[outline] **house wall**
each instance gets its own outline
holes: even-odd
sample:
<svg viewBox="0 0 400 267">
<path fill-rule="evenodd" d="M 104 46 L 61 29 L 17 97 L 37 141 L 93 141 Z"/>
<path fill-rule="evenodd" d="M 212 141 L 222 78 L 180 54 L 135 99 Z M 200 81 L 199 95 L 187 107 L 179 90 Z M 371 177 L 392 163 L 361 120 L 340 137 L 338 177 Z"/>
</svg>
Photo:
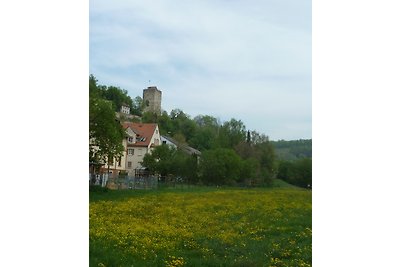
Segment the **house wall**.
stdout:
<svg viewBox="0 0 400 267">
<path fill-rule="evenodd" d="M 134 155 L 127 155 L 126 162 L 126 169 L 129 175 L 134 175 L 136 167 L 137 168 L 138 168 L 142 167 L 141 163 L 145 154 L 148 153 L 148 148 L 146 147 L 130 147 L 128 148 L 134 149 Z M 128 162 L 132 162 L 132 164 L 131 168 L 128 168 Z"/>
<path fill-rule="evenodd" d="M 158 125 L 157 125 L 150 142 L 150 147 L 153 143 L 156 147 L 157 146 L 162 144 L 161 139 L 160 133 L 159 130 Z"/>
<path fill-rule="evenodd" d="M 152 149 L 152 145 L 153 145 L 157 146 L 161 144 L 161 137 L 160 135 L 158 126 L 157 126 L 152 136 L 148 147 L 139 147 L 131 146 L 126 149 L 134 149 L 134 155 L 128 155 L 127 153 L 126 164 L 126 170 L 128 171 L 129 175 L 134 175 L 136 167 L 137 168 L 138 168 L 142 167 L 141 162 L 142 162 L 144 157 L 147 153 L 151 153 Z M 132 162 L 131 168 L 128 167 L 128 162 Z"/>
<path fill-rule="evenodd" d="M 130 108 L 127 106 L 121 106 L 121 113 L 130 114 Z"/>
<path fill-rule="evenodd" d="M 135 175 L 135 169 L 142 167 L 141 163 L 143 159 L 145 154 L 150 153 L 152 149 L 152 145 L 155 146 L 161 145 L 161 138 L 158 126 L 156 128 L 152 136 L 148 147 L 142 146 L 135 146 L 136 134 L 129 127 L 126 131 L 128 135 L 123 141 L 123 146 L 124 148 L 123 155 L 121 158 L 121 166 L 118 165 L 115 160 L 110 166 L 106 163 L 103 168 L 103 172 L 107 172 L 108 168 L 113 173 L 112 177 L 116 177 L 119 171 L 124 171 L 128 172 L 128 175 Z M 128 155 L 128 149 L 134 149 L 134 155 Z M 129 144 L 128 139 L 130 137 L 132 137 L 133 142 Z M 131 167 L 128 167 L 128 162 L 132 162 Z"/>
</svg>

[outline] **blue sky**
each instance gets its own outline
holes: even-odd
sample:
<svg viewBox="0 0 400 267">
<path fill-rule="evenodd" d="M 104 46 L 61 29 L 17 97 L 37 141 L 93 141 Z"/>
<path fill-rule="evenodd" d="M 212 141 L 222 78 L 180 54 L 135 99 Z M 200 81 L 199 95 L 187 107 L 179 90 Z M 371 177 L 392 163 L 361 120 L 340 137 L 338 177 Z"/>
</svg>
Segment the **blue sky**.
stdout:
<svg viewBox="0 0 400 267">
<path fill-rule="evenodd" d="M 175 108 L 179 108 L 193 117 L 200 114 L 214 116 L 224 121 L 234 118 L 242 120 L 249 130 L 254 130 L 267 135 L 273 140 L 283 139 L 287 140 L 311 138 L 312 120 L 311 103 L 311 1 L 294 0 L 248 1 L 237 0 L 229 1 L 159 1 L 116 1 L 90 0 L 89 68 L 101 84 L 118 86 L 127 90 L 131 97 L 142 96 L 142 90 L 148 86 L 157 86 L 163 93 L 162 108 L 168 112 Z"/>
</svg>

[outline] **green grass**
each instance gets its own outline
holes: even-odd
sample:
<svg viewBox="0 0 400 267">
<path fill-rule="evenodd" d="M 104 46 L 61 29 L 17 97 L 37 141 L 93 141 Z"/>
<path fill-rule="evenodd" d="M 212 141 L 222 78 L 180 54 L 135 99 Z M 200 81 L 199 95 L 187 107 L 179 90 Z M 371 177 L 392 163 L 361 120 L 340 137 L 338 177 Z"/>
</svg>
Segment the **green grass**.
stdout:
<svg viewBox="0 0 400 267">
<path fill-rule="evenodd" d="M 294 185 L 292 185 L 280 179 L 274 179 L 272 185 L 275 188 L 299 188 L 299 189 L 301 188 Z"/>
<path fill-rule="evenodd" d="M 311 191 L 289 186 L 283 182 L 276 181 L 275 188 L 256 188 L 252 189 L 204 187 L 155 190 L 134 190 L 99 192 L 90 192 L 90 266 L 311 266 Z"/>
</svg>

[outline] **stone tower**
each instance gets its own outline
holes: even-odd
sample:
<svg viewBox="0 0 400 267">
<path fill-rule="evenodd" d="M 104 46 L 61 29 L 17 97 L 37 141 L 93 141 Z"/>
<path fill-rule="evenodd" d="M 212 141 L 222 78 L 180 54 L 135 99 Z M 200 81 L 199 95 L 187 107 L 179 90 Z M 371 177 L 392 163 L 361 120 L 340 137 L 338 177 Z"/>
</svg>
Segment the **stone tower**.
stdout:
<svg viewBox="0 0 400 267">
<path fill-rule="evenodd" d="M 157 114 L 161 114 L 161 99 L 162 91 L 158 90 L 156 86 L 151 86 L 143 90 L 143 98 L 144 108 L 144 112 L 152 112 Z"/>
</svg>

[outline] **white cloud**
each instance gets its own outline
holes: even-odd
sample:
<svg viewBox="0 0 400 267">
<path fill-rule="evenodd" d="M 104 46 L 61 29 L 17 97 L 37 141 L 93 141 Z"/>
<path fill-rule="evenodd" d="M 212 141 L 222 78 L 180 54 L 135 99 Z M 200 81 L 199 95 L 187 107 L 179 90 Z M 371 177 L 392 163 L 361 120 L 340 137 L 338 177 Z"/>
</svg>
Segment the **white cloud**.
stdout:
<svg viewBox="0 0 400 267">
<path fill-rule="evenodd" d="M 296 1 L 249 2 L 241 1 L 216 2 L 212 1 L 152 1 L 152 5 L 142 1 L 90 1 L 90 70 L 104 84 L 121 86 L 129 91 L 133 97 L 141 94 L 141 89 L 149 85 L 147 81 L 163 90 L 163 108 L 167 110 L 177 107 L 194 116 L 198 114 L 210 114 L 223 117 L 237 117 L 245 122 L 262 117 L 295 125 L 299 115 L 303 121 L 309 121 L 309 133 L 304 136 L 304 129 L 297 138 L 311 138 L 311 13 L 310 2 L 306 2 L 304 6 Z M 257 129 L 262 132 L 268 131 L 261 120 Z"/>
</svg>

